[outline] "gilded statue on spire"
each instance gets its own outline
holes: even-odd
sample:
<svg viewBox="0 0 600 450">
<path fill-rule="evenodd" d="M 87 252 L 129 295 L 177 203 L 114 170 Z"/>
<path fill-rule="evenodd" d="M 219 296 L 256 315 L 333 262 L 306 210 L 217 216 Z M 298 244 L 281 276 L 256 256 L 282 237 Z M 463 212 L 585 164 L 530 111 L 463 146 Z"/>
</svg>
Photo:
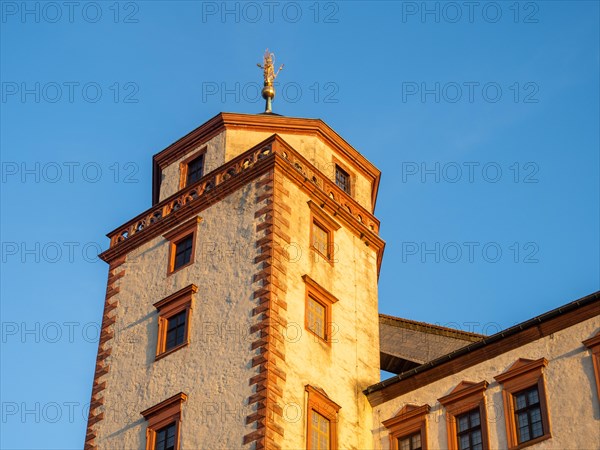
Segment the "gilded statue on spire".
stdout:
<svg viewBox="0 0 600 450">
<path fill-rule="evenodd" d="M 283 63 L 275 73 L 274 68 L 274 54 L 270 52 L 267 48 L 263 57 L 263 66 L 259 63 L 256 65 L 260 68 L 263 69 L 264 85 L 262 92 L 262 97 L 266 100 L 265 113 L 272 113 L 271 106 L 272 101 L 275 96 L 275 90 L 273 86 L 273 82 L 283 68 Z"/>
</svg>

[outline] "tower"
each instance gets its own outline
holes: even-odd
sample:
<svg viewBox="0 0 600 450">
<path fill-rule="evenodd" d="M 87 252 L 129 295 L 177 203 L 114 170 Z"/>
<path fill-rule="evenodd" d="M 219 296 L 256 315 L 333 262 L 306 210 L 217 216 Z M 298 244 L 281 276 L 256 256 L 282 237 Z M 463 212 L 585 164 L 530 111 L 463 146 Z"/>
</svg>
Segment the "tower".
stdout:
<svg viewBox="0 0 600 450">
<path fill-rule="evenodd" d="M 100 257 L 109 264 L 108 283 L 92 395 L 85 448 L 194 449 L 246 448 L 371 448 L 371 407 L 361 391 L 379 380 L 379 348 L 377 298 L 377 279 L 385 244 L 378 235 L 379 223 L 373 213 L 381 173 L 323 121 L 266 114 L 255 115 L 220 113 L 153 157 L 152 207 L 108 234 L 111 246 Z"/>
</svg>

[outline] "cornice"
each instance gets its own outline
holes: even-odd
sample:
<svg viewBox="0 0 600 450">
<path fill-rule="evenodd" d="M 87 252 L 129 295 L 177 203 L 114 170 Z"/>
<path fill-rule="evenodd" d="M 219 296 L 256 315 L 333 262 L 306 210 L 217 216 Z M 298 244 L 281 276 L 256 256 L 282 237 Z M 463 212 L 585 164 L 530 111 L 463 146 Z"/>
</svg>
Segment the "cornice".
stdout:
<svg viewBox="0 0 600 450">
<path fill-rule="evenodd" d="M 371 195 L 372 205 L 371 211 L 374 211 L 381 174 L 379 170 L 321 119 L 298 118 L 273 115 L 256 115 L 221 112 L 197 128 L 175 142 L 160 152 L 154 155 L 153 160 L 155 177 L 159 170 L 181 158 L 190 148 L 203 144 L 221 132 L 230 129 L 240 129 L 266 131 L 273 133 L 304 134 L 317 136 L 342 156 L 371 181 L 372 185 Z"/>
</svg>

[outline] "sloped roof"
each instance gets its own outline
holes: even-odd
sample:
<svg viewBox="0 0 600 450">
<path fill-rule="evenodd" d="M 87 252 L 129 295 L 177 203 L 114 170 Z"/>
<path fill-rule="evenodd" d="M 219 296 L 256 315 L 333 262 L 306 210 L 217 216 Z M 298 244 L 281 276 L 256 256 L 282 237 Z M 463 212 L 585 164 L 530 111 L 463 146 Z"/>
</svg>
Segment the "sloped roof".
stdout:
<svg viewBox="0 0 600 450">
<path fill-rule="evenodd" d="M 415 321 L 383 314 L 379 314 L 380 346 L 380 361 L 381 369 L 398 374 L 411 369 L 457 349 L 484 338 L 485 336 L 476 333 L 472 333 L 428 323 Z"/>
</svg>

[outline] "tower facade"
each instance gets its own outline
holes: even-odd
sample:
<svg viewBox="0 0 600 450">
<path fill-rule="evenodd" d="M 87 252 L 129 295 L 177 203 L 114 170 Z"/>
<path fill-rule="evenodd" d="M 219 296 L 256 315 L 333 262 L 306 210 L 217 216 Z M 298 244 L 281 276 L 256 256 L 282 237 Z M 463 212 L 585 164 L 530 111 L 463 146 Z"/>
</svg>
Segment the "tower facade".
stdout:
<svg viewBox="0 0 600 450">
<path fill-rule="evenodd" d="M 221 113 L 154 156 L 153 207 L 108 234 L 111 247 L 100 256 L 109 264 L 108 284 L 85 444 L 86 448 L 206 449 L 233 448 L 372 448 L 372 409 L 362 391 L 379 381 L 379 321 L 377 305 L 377 280 L 384 247 L 374 209 L 381 172 L 321 120 L 283 117 L 269 114 L 253 115 Z"/>
</svg>

